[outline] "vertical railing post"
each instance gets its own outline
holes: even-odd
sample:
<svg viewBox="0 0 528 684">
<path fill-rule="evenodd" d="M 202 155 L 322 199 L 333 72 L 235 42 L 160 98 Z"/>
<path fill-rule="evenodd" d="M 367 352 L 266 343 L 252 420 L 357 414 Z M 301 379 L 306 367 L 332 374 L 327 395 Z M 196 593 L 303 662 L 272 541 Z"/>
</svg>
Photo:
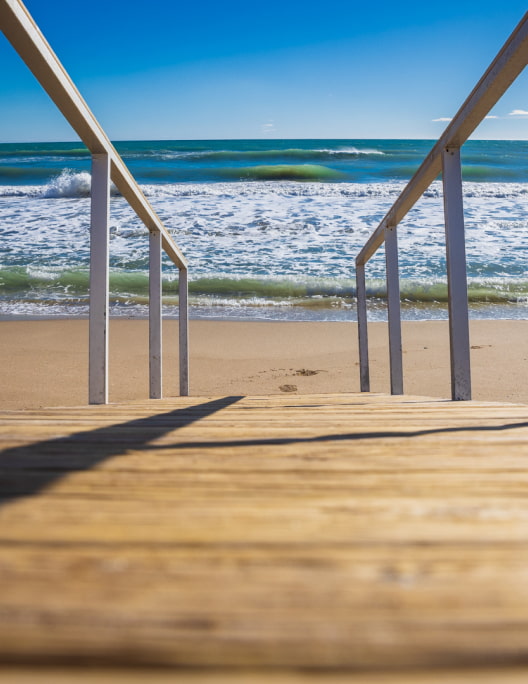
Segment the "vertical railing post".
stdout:
<svg viewBox="0 0 528 684">
<path fill-rule="evenodd" d="M 366 289 L 365 276 L 365 268 L 364 263 L 356 266 L 356 288 L 357 306 L 358 328 L 359 361 L 360 365 L 360 392 L 370 392 L 370 386 L 368 344 Z"/>
<path fill-rule="evenodd" d="M 452 400 L 471 400 L 470 342 L 469 337 L 469 321 L 463 208 L 463 197 L 460 152 L 458 146 L 444 149 L 442 156 L 442 176 L 443 180 L 448 288 Z"/>
<path fill-rule="evenodd" d="M 162 239 L 160 231 L 151 231 L 149 237 L 149 390 L 151 399 L 160 399 L 162 395 Z"/>
<path fill-rule="evenodd" d="M 389 340 L 390 374 L 391 395 L 403 395 L 402 339 L 401 331 L 400 291 L 399 278 L 397 232 L 397 226 L 386 226 L 384 231 L 385 241 L 386 272 L 387 290 L 388 316 Z"/>
<path fill-rule="evenodd" d="M 92 154 L 90 243 L 90 300 L 89 323 L 89 404 L 108 404 L 108 335 L 109 305 L 109 214 L 110 192 L 110 160 L 108 154 Z"/>
<path fill-rule="evenodd" d="M 188 272 L 187 268 L 179 268 L 179 366 L 180 388 L 180 396 L 189 396 L 189 344 L 188 321 Z"/>
</svg>

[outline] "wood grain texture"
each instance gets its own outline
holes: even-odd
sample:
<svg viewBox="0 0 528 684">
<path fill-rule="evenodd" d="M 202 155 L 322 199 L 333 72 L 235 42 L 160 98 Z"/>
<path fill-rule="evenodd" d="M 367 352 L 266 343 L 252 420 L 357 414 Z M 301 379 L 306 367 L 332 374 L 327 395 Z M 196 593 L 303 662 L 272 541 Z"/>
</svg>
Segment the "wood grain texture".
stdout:
<svg viewBox="0 0 528 684">
<path fill-rule="evenodd" d="M 0 663 L 117 667 L 144 666 L 227 668 L 302 668 L 387 671 L 372 682 L 416 681 L 397 672 L 407 668 L 429 671 L 417 682 L 443 682 L 436 668 L 514 667 L 528 662 L 528 406 L 350 394 L 257 397 L 181 398 L 135 404 L 0 413 Z M 507 669 L 500 681 L 516 682 L 520 671 Z M 276 681 L 296 682 L 294 674 L 281 674 Z M 488 681 L 477 673 L 474 678 L 444 681 Z"/>
<path fill-rule="evenodd" d="M 152 684 L 205 684 L 525 684 L 528 679 L 528 669 L 524 668 L 449 669 L 433 671 L 417 670 L 379 673 L 363 672 L 297 671 L 274 669 L 273 671 L 228 669 L 215 671 L 182 669 L 174 670 L 162 670 L 138 668 L 133 669 L 69 668 L 40 668 L 22 666 L 0 668 L 0 684 L 143 684 L 147 683 Z"/>
</svg>

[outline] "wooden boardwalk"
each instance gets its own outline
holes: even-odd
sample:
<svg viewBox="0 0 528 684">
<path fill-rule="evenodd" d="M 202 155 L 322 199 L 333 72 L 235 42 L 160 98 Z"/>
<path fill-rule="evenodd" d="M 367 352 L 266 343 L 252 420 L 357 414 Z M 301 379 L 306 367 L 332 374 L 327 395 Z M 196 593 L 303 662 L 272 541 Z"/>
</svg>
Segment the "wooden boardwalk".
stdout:
<svg viewBox="0 0 528 684">
<path fill-rule="evenodd" d="M 528 406 L 350 394 L 342 395 L 199 398 L 178 398 L 142 404 L 0 413 L 0 680 L 14 682 L 35 681 L 11 665 L 51 666 L 148 667 L 207 668 L 189 675 L 189 681 L 239 681 L 239 676 L 222 676 L 223 668 L 248 668 L 257 672 L 248 681 L 269 681 L 265 673 L 301 668 L 323 672 L 328 681 L 396 682 L 528 682 L 528 651 Z M 440 668 L 500 668 L 473 675 L 468 670 L 444 680 Z M 154 670 L 142 681 L 169 681 L 169 674 Z M 300 674 L 282 675 L 273 681 L 300 682 Z M 349 673 L 364 672 L 358 680 Z"/>
</svg>

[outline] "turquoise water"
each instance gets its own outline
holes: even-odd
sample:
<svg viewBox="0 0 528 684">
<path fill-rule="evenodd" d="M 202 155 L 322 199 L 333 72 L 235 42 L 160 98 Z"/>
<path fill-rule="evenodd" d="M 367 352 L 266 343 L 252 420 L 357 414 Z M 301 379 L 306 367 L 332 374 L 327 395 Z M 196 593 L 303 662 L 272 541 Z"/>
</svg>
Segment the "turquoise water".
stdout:
<svg viewBox="0 0 528 684">
<path fill-rule="evenodd" d="M 433 141 L 394 140 L 267 140 L 263 141 L 161 141 L 117 142 L 116 146 L 152 204 L 189 260 L 191 312 L 194 317 L 353 320 L 355 299 L 354 258 L 433 145 Z M 0 317 L 86 315 L 88 289 L 90 155 L 79 143 L 0 144 Z M 528 310 L 527 239 L 528 213 L 528 141 L 470 141 L 462 149 L 470 304 L 473 317 L 527 318 Z M 405 318 L 441 318 L 446 316 L 445 252 L 441 185 L 437 180 L 399 227 L 400 267 Z M 111 298 L 113 315 L 142 316 L 147 312 L 148 234 L 123 199 L 114 192 L 111 211 Z M 367 274 L 372 318 L 385 318 L 383 249 L 369 265 Z M 168 262 L 164 268 L 165 315 L 176 315 L 177 274 Z"/>
<path fill-rule="evenodd" d="M 239 140 L 233 141 L 139 141 L 114 143 L 139 183 L 180 183 L 229 182 L 249 180 L 289 180 L 369 183 L 408 180 L 431 149 L 434 141 L 396 140 Z M 0 184 L 5 185 L 44 184 L 67 168 L 74 172 L 89 170 L 89 152 L 79 143 L 0 144 Z M 470 141 L 463 147 L 463 171 L 465 180 L 479 182 L 528 182 L 528 141 Z"/>
</svg>

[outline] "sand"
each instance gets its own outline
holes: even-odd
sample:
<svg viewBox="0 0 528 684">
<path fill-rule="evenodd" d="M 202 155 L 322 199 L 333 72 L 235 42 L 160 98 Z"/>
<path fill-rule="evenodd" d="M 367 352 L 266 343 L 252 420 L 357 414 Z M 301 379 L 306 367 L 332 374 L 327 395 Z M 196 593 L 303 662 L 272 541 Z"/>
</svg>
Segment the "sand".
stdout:
<svg viewBox="0 0 528 684">
<path fill-rule="evenodd" d="M 202 396 L 291 393 L 359 392 L 359 380 L 356 323 L 335 323 L 190 321 L 191 362 L 191 395 Z M 86 405 L 87 401 L 87 365 L 88 321 L 72 320 L 0 321 L 0 408 L 7 409 Z M 528 403 L 528 321 L 471 321 L 473 399 Z M 449 342 L 447 321 L 423 321 L 403 323 L 404 371 L 405 393 L 450 398 Z M 115 319 L 110 324 L 110 402 L 148 400 L 148 321 Z M 381 322 L 369 325 L 371 369 L 371 391 L 389 392 L 387 326 Z M 164 396 L 178 396 L 178 321 L 164 321 Z"/>
</svg>

